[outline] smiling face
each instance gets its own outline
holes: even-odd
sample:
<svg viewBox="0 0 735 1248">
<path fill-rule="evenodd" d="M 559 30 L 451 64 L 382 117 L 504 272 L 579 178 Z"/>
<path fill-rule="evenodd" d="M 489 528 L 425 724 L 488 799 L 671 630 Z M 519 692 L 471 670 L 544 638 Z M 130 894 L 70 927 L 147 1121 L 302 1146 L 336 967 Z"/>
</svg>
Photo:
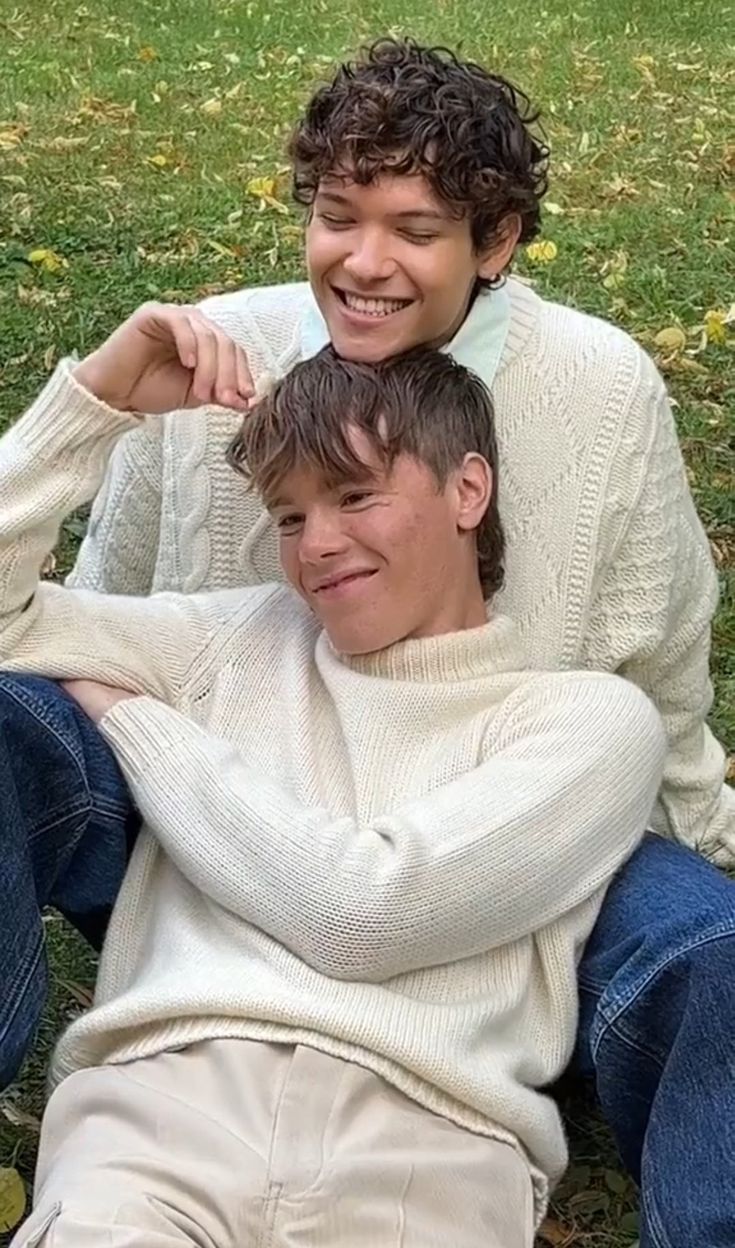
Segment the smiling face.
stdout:
<svg viewBox="0 0 735 1248">
<path fill-rule="evenodd" d="M 390 468 L 384 466 L 364 432 L 356 429 L 349 434 L 354 452 L 366 467 L 356 480 L 329 481 L 316 468 L 293 468 L 280 483 L 268 506 L 278 528 L 282 566 L 287 579 L 321 621 L 336 649 L 349 655 L 374 652 L 403 639 L 425 637 L 483 624 L 487 617 L 478 574 L 475 530 L 488 506 L 492 476 L 484 458 L 470 454 L 442 488 L 426 464 L 401 453 Z"/>
<path fill-rule="evenodd" d="M 306 257 L 311 285 L 337 353 L 344 358 L 372 363 L 400 354 L 417 345 L 441 346 L 452 338 L 466 316 L 477 278 L 495 278 L 510 261 L 518 233 L 512 229 L 481 256 L 474 248 L 468 216 L 457 219 L 448 205 L 439 200 L 424 176 L 384 174 L 368 185 L 359 185 L 345 177 L 331 176 L 320 180 L 306 233 Z"/>
</svg>

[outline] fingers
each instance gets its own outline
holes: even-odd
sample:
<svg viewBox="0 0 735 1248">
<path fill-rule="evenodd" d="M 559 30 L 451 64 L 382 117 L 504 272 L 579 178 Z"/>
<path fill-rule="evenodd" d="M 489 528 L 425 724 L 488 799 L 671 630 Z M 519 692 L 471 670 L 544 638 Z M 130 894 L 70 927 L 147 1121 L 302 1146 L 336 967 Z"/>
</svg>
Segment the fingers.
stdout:
<svg viewBox="0 0 735 1248">
<path fill-rule="evenodd" d="M 192 371 L 191 396 L 200 404 L 212 403 L 242 411 L 246 411 L 254 392 L 254 385 L 245 353 L 231 338 L 195 309 L 186 312 L 177 326 L 176 337 L 177 348 L 182 364 Z"/>
</svg>

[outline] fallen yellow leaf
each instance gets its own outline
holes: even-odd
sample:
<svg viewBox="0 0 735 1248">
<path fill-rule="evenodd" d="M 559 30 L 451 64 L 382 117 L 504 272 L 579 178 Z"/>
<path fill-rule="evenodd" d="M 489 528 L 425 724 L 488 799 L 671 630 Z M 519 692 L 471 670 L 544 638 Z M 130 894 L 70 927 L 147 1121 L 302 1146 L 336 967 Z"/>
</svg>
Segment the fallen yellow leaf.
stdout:
<svg viewBox="0 0 735 1248">
<path fill-rule="evenodd" d="M 137 54 L 138 60 L 144 63 L 149 63 L 158 59 L 158 54 L 156 50 L 149 45 L 142 46 Z"/>
<path fill-rule="evenodd" d="M 656 334 L 654 340 L 655 344 L 663 350 L 667 351 L 676 352 L 683 350 L 686 345 L 686 336 L 683 330 L 677 326 L 671 326 L 663 329 Z"/>
<path fill-rule="evenodd" d="M 707 342 L 717 345 L 723 345 L 726 341 L 726 314 L 724 310 L 718 309 L 710 309 L 705 313 L 704 322 L 705 333 Z"/>
<path fill-rule="evenodd" d="M 146 162 L 157 168 L 165 168 L 169 163 L 167 156 L 162 153 L 157 153 L 146 158 Z"/>
<path fill-rule="evenodd" d="M 200 106 L 200 112 L 208 116 L 218 116 L 222 111 L 222 107 L 223 107 L 221 99 L 213 97 L 203 102 Z"/>
<path fill-rule="evenodd" d="M 277 184 L 275 178 L 271 176 L 262 176 L 251 179 L 247 184 L 246 189 L 248 194 L 260 200 L 261 208 L 269 207 L 278 212 L 285 214 L 289 211 L 287 206 L 279 201 L 276 197 Z"/>
<path fill-rule="evenodd" d="M 555 243 L 550 240 L 542 240 L 529 244 L 526 248 L 526 254 L 529 260 L 534 263 L 544 264 L 552 262 L 556 257 L 558 253 L 558 249 Z"/>
<path fill-rule="evenodd" d="M 51 273 L 56 273 L 69 268 L 69 262 L 52 249 L 39 248 L 31 251 L 27 257 L 30 263 L 38 266 Z"/>
<path fill-rule="evenodd" d="M 23 1182 L 17 1170 L 8 1168 L 0 1168 L 0 1233 L 6 1233 L 13 1229 L 20 1221 L 25 1210 L 26 1198 Z"/>
<path fill-rule="evenodd" d="M 555 216 L 564 215 L 565 209 L 557 203 L 550 201 L 544 201 L 544 210 L 550 215 Z"/>
</svg>

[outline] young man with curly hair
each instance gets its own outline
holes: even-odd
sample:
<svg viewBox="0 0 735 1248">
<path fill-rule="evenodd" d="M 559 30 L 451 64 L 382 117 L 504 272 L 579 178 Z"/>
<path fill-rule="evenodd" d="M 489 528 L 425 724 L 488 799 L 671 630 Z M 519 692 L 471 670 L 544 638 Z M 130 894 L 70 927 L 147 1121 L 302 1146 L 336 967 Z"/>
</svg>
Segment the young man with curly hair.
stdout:
<svg viewBox="0 0 735 1248">
<path fill-rule="evenodd" d="M 61 1039 L 54 1065 L 61 1084 L 50 1100 L 42 1131 L 34 1210 L 13 1248 L 183 1245 L 444 1248 L 529 1248 L 566 1155 L 558 1109 L 541 1089 L 560 1075 L 575 1044 L 576 953 L 591 931 L 607 883 L 641 839 L 661 779 L 665 740 L 658 712 L 634 684 L 608 674 L 529 670 L 515 625 L 491 604 L 503 578 L 493 413 L 485 386 L 447 355 L 421 348 L 375 367 L 340 359 L 330 348 L 297 366 L 245 421 L 229 459 L 249 473 L 279 534 L 280 560 L 288 585 L 132 598 L 37 583 L 37 570 L 66 512 L 90 493 L 90 459 L 97 479 L 112 442 L 136 421 L 78 392 L 63 416 L 39 401 L 0 445 L 0 486 L 14 516 L 0 562 L 0 657 L 12 668 L 70 680 L 120 762 L 144 822 L 104 948 L 95 1007 Z"/>
<path fill-rule="evenodd" d="M 275 526 L 254 497 L 244 497 L 223 455 L 235 427 L 231 410 L 331 340 L 342 358 L 375 362 L 421 344 L 435 345 L 472 369 L 493 389 L 502 472 L 500 507 L 508 543 L 507 577 L 497 605 L 516 620 L 532 666 L 543 670 L 582 667 L 620 673 L 646 691 L 662 714 L 669 746 L 650 835 L 620 874 L 608 895 L 579 970 L 581 1005 L 575 1067 L 592 1075 L 625 1162 L 642 1183 L 642 1245 L 730 1244 L 735 1226 L 729 1125 L 735 1113 L 735 1091 L 727 1075 L 735 1002 L 726 990 L 735 944 L 733 888 L 709 863 L 733 862 L 735 803 L 724 783 L 724 754 L 707 729 L 709 635 L 717 585 L 707 543 L 694 511 L 662 380 L 635 342 L 614 327 L 543 299 L 508 275 L 515 247 L 536 233 L 548 159 L 525 97 L 501 78 L 445 53 L 383 40 L 316 93 L 296 129 L 292 146 L 296 198 L 307 207 L 306 254 L 310 282 L 225 294 L 183 314 L 161 305 L 142 308 L 81 366 L 81 385 L 113 409 L 171 413 L 132 431 L 115 449 L 71 584 L 112 593 L 202 592 L 280 577 Z M 136 818 L 110 750 L 62 689 L 10 675 L 0 685 L 3 723 L 16 751 L 4 757 L 3 792 L 15 795 L 3 811 L 6 910 L 14 916 L 2 962 L 7 971 L 0 1053 L 6 1078 L 13 1074 L 37 1019 L 46 988 L 39 903 L 52 901 L 95 937 L 120 884 Z M 76 394 L 68 369 L 59 368 L 42 399 L 56 412 L 73 408 Z M 46 782 L 36 786 L 22 758 L 44 759 Z"/>
</svg>

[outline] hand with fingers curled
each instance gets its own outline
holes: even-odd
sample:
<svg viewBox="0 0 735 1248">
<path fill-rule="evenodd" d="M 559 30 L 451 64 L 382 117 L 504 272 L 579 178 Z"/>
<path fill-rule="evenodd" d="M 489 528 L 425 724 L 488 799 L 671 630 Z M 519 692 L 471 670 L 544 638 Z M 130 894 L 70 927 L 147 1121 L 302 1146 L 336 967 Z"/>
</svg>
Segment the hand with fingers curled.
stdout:
<svg viewBox="0 0 735 1248">
<path fill-rule="evenodd" d="M 82 360 L 74 370 L 74 378 L 86 389 L 115 410 L 156 414 L 214 404 L 245 412 L 254 399 L 255 389 L 246 354 L 231 338 L 196 307 L 150 302 L 140 307 L 110 335 L 100 347 Z"/>
</svg>

